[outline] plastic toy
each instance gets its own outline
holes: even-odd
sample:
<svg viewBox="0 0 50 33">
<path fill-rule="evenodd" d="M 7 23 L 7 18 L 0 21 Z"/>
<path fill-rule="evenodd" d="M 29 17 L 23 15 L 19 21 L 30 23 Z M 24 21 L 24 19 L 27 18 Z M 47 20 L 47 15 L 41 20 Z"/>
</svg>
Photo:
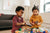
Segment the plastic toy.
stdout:
<svg viewBox="0 0 50 33">
<path fill-rule="evenodd" d="M 45 33 L 48 33 L 47 29 L 46 31 L 45 29 Z"/>
<path fill-rule="evenodd" d="M 45 31 L 42 32 L 45 33 Z"/>
<path fill-rule="evenodd" d="M 38 24 L 38 21 L 36 21 L 35 24 Z"/>
<path fill-rule="evenodd" d="M 20 31 L 15 31 L 15 33 L 20 33 Z"/>
<path fill-rule="evenodd" d="M 19 28 L 19 32 L 20 31 L 23 29 Z"/>
<path fill-rule="evenodd" d="M 41 30 L 40 28 L 40 32 L 44 32 Z"/>
<path fill-rule="evenodd" d="M 35 29 L 33 29 L 33 32 L 35 32 Z"/>
<path fill-rule="evenodd" d="M 29 32 L 32 33 L 33 33 L 33 31 Z"/>
<path fill-rule="evenodd" d="M 15 33 L 48 33 L 48 31 L 46 30 L 41 29 L 39 28 L 40 29 L 34 28 L 29 28 L 25 29 L 24 27 L 24 29 L 20 28 L 20 29 L 15 31 Z"/>
<path fill-rule="evenodd" d="M 29 31 L 28 33 L 30 33 Z"/>
</svg>

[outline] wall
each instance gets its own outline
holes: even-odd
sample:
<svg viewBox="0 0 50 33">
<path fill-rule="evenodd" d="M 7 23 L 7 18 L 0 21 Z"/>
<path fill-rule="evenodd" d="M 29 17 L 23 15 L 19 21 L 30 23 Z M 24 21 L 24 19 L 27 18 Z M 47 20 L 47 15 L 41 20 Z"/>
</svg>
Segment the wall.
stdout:
<svg viewBox="0 0 50 33">
<path fill-rule="evenodd" d="M 43 20 L 43 22 L 42 27 L 45 28 L 50 29 L 50 13 L 41 13 L 40 15 L 42 16 Z"/>
<path fill-rule="evenodd" d="M 22 0 L 20 1 L 16 0 L 16 4 L 14 6 L 12 5 L 13 6 L 12 9 L 14 10 L 3 10 L 4 2 L 3 1 L 5 0 L 0 0 L 0 6 L 1 10 L 0 8 L 0 13 L 7 14 L 15 14 L 15 8 L 17 7 L 18 3 L 19 2 L 24 1 Z M 30 6 L 29 7 L 25 7 L 25 9 L 26 11 L 24 12 L 29 12 L 27 11 L 31 12 L 32 11 L 32 7 L 35 5 L 33 4 L 38 5 L 40 4 L 40 0 L 30 0 Z M 15 0 L 11 0 L 13 1 Z M 22 3 L 20 3 L 20 4 L 21 4 Z M 29 9 L 29 10 L 28 11 L 28 9 Z"/>
</svg>

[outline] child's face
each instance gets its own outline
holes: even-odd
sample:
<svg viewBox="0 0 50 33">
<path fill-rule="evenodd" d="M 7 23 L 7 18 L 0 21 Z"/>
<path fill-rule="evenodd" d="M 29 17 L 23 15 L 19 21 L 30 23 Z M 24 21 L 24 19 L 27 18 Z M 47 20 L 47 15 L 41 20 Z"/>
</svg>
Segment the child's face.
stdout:
<svg viewBox="0 0 50 33">
<path fill-rule="evenodd" d="M 39 11 L 37 10 L 33 10 L 33 14 L 36 15 L 40 14 L 39 13 Z"/>
<path fill-rule="evenodd" d="M 23 16 L 21 15 L 25 12 L 22 10 L 20 10 L 16 12 L 18 16 Z"/>
</svg>

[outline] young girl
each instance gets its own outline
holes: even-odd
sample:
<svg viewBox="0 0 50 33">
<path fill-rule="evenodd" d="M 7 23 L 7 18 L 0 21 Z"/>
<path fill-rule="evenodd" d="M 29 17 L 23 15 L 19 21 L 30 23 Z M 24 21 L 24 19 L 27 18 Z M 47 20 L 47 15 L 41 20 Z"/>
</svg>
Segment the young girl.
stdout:
<svg viewBox="0 0 50 33">
<path fill-rule="evenodd" d="M 32 26 L 32 28 L 39 28 L 43 22 L 42 18 L 39 14 L 39 10 L 37 6 L 34 6 L 32 9 L 33 14 L 30 19 L 30 23 Z"/>
</svg>

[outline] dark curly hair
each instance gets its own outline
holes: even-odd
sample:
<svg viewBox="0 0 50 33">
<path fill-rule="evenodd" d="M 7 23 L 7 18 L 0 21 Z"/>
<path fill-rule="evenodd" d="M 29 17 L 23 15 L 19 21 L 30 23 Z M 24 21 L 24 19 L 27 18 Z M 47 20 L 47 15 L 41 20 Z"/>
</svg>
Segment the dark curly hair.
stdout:
<svg viewBox="0 0 50 33">
<path fill-rule="evenodd" d="M 32 8 L 32 13 L 33 11 L 34 10 L 38 10 L 39 12 L 39 10 L 38 6 L 33 5 L 35 6 Z"/>
<path fill-rule="evenodd" d="M 21 10 L 21 8 L 24 12 L 24 7 L 20 6 L 18 6 L 15 11 L 15 12 Z"/>
</svg>

